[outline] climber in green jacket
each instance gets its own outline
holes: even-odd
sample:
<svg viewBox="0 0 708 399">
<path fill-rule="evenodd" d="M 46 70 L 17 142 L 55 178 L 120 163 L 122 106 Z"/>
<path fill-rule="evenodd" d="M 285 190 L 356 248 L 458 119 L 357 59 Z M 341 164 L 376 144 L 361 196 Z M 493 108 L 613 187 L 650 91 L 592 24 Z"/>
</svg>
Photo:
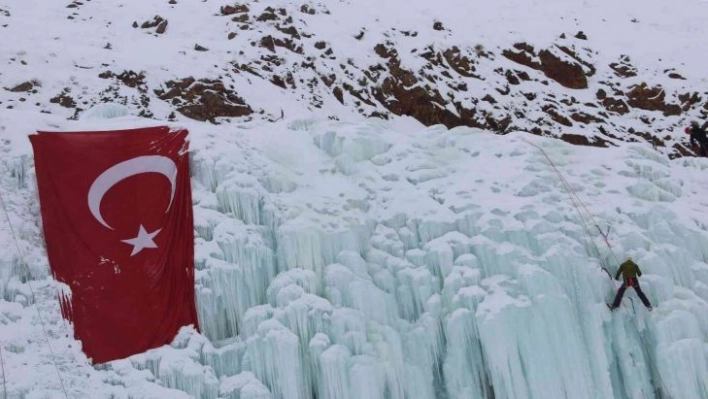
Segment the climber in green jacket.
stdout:
<svg viewBox="0 0 708 399">
<path fill-rule="evenodd" d="M 633 288 L 645 306 L 651 311 L 652 307 L 649 301 L 641 289 L 637 277 L 641 276 L 642 272 L 637 264 L 633 262 L 632 258 L 628 257 L 626 261 L 621 264 L 615 276 L 615 279 L 619 279 L 620 274 L 622 275 L 624 280 L 622 285 L 618 290 L 612 305 L 608 305 L 612 311 L 619 306 L 625 291 L 629 287 Z"/>
</svg>

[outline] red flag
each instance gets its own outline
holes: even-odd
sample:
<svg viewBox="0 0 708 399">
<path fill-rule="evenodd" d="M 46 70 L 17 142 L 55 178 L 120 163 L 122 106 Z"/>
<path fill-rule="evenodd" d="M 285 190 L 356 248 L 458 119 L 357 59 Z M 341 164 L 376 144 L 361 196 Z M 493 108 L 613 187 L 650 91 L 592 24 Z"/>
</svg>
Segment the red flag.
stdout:
<svg viewBox="0 0 708 399">
<path fill-rule="evenodd" d="M 194 243 L 192 206 L 187 145 L 187 130 L 170 132 L 167 126 L 119 131 L 60 133 L 41 132 L 30 137 L 34 152 L 43 227 L 50 266 L 56 279 L 68 285 L 72 291 L 71 298 L 62 299 L 62 314 L 74 323 L 76 338 L 82 341 L 84 352 L 96 363 L 127 357 L 171 342 L 180 327 L 191 324 L 198 328 L 194 296 Z"/>
</svg>

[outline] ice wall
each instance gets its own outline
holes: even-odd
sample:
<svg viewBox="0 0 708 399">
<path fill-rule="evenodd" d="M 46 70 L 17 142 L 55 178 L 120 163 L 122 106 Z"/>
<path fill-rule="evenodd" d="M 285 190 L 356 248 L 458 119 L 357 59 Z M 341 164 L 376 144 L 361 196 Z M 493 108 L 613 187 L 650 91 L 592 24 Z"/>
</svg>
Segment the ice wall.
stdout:
<svg viewBox="0 0 708 399">
<path fill-rule="evenodd" d="M 389 398 L 703 398 L 708 393 L 708 266 L 703 249 L 708 246 L 702 194 L 708 193 L 707 162 L 696 159 L 668 161 L 648 148 L 633 145 L 611 149 L 583 148 L 519 133 L 499 137 L 469 128 L 393 130 L 383 123 L 300 122 L 250 130 L 221 129 L 218 134 L 194 132 L 192 165 L 195 209 L 197 304 L 203 336 L 186 328 L 172 345 L 94 370 L 97 386 L 110 386 L 115 397 L 159 397 L 163 393 L 129 391 L 128 386 L 155 387 L 200 398 Z M 604 303 L 611 300 L 617 285 L 601 268 L 614 272 L 626 255 L 632 255 L 645 272 L 639 281 L 656 308 L 648 313 L 631 290 L 627 292 L 622 308 L 611 314 Z M 11 302 L 31 309 L 15 257 L 4 257 L 2 294 L 7 308 Z M 583 203 L 577 211 L 559 177 L 537 149 L 524 140 L 531 140 L 546 151 Z M 12 214 L 36 219 L 36 209 L 23 202 L 32 190 L 24 185 L 13 200 Z M 2 164 L 22 178 L 3 178 L 4 187 L 26 181 L 31 161 L 25 158 Z M 28 244 L 39 238 L 33 225 L 21 242 Z M 26 385 L 11 392 L 31 392 Z"/>
</svg>

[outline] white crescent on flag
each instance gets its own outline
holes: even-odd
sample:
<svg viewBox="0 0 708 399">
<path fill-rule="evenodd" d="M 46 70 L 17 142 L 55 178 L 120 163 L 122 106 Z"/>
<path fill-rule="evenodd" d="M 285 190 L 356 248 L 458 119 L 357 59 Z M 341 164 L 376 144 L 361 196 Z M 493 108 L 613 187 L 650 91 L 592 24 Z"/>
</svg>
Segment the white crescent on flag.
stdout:
<svg viewBox="0 0 708 399">
<path fill-rule="evenodd" d="M 100 212 L 100 205 L 103 198 L 108 191 L 115 185 L 121 181 L 135 175 L 146 173 L 158 173 L 163 175 L 170 181 L 171 187 L 170 202 L 165 212 L 169 211 L 171 205 L 173 201 L 176 187 L 177 167 L 171 159 L 164 156 L 153 155 L 149 156 L 142 156 L 130 159 L 117 164 L 111 167 L 105 171 L 95 179 L 90 188 L 88 194 L 88 205 L 91 213 L 99 223 L 112 230 L 114 229 L 105 221 Z"/>
</svg>

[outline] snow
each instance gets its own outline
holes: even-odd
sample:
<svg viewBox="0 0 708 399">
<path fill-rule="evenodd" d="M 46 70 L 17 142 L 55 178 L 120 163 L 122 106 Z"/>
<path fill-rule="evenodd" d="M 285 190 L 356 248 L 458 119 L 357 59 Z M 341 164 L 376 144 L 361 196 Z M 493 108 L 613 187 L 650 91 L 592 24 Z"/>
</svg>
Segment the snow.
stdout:
<svg viewBox="0 0 708 399">
<path fill-rule="evenodd" d="M 13 396 L 59 392 L 59 379 L 33 377 L 35 369 L 49 372 L 57 360 L 64 383 L 78 397 L 97 395 L 124 397 L 159 397 L 178 391 L 200 398 L 370 397 L 374 398 L 495 397 L 642 397 L 660 389 L 674 397 L 700 398 L 706 392 L 708 268 L 702 249 L 708 242 L 703 215 L 708 205 L 701 198 L 708 181 L 700 172 L 708 163 L 699 159 L 669 161 L 638 143 L 610 149 L 580 147 L 519 132 L 497 137 L 471 128 L 398 128 L 378 121 L 344 122 L 311 120 L 306 124 L 292 120 L 243 128 L 182 123 L 191 131 L 194 171 L 198 311 L 204 335 L 185 328 L 172 345 L 101 366 L 90 367 L 71 333 L 71 325 L 61 321 L 55 294 L 67 290 L 51 281 L 39 240 L 38 207 L 29 199 L 35 192 L 31 153 L 4 144 L 11 156 L 2 158 L 3 196 L 25 257 L 35 261 L 30 282 L 19 278 L 23 269 L 16 253 L 4 252 L 3 292 L 1 329 L 8 390 Z M 648 314 L 630 289 L 620 310 L 610 314 L 603 302 L 610 300 L 617 286 L 600 268 L 606 264 L 612 273 L 625 255 L 632 255 L 643 269 L 642 286 L 656 308 Z M 530 143 L 543 148 L 582 202 L 577 212 L 564 185 L 541 152 Z M 87 123 L 42 116 L 44 123 L 67 129 L 91 129 Z M 11 118 L 14 111 L 1 111 L 14 123 L 12 141 L 20 141 L 32 122 Z M 267 190 L 266 175 L 287 176 L 293 190 Z M 437 177 L 424 180 L 409 179 L 421 165 L 436 165 Z M 109 128 L 145 123 L 129 117 L 104 119 Z M 327 152 L 321 145 L 323 137 L 341 138 L 342 150 Z M 350 150 L 351 170 L 339 170 L 336 159 Z M 41 311 L 54 355 L 50 357 L 37 310 Z M 5 222 L 1 238 L 9 249 L 15 244 Z M 672 201 L 648 192 L 666 193 L 671 186 Z M 607 248 L 595 222 L 612 245 Z M 19 184 L 18 164 L 25 172 Z M 372 162 L 383 155 L 389 162 Z"/>
<path fill-rule="evenodd" d="M 7 398 L 208 398 L 212 399 L 355 398 L 645 398 L 660 392 L 670 398 L 708 398 L 708 242 L 707 159 L 669 159 L 646 143 L 604 149 L 578 146 L 521 132 L 498 136 L 473 128 L 423 127 L 410 118 L 366 121 L 331 103 L 314 113 L 295 100 L 274 104 L 272 86 L 242 84 L 250 101 L 275 114 L 281 106 L 287 110 L 285 119 L 271 124 L 258 119 L 211 125 L 180 118 L 170 126 L 190 129 L 195 228 L 196 298 L 202 334 L 186 326 L 170 345 L 104 365 L 92 366 L 59 312 L 58 295 L 71 295 L 67 286 L 53 282 L 44 250 L 31 149 L 26 135 L 36 130 L 94 130 L 166 124 L 167 109 L 156 112 L 156 120 L 136 117 L 129 106 L 109 102 L 87 109 L 78 120 L 66 120 L 67 115 L 38 113 L 27 105 L 0 109 L 0 190 L 3 212 L 0 222 L 0 341 Z M 539 2 L 500 1 L 470 13 L 468 2 L 448 0 L 435 6 L 418 0 L 402 11 L 398 2 L 343 2 L 326 6 L 337 19 L 313 19 L 311 29 L 351 50 L 354 63 L 371 64 L 362 46 L 373 46 L 388 34 L 372 21 L 381 18 L 398 30 L 413 30 L 439 20 L 456 33 L 477 26 L 466 44 L 502 48 L 521 40 L 551 45 L 559 30 L 586 32 L 609 62 L 634 47 L 633 59 L 640 68 L 667 69 L 680 63 L 689 82 L 703 80 L 704 60 L 695 56 L 708 50 L 701 34 L 703 2 L 683 0 L 671 5 L 651 0 L 639 8 L 618 2 L 553 1 Z M 112 65 L 124 69 L 160 71 L 149 79 L 181 78 L 197 70 L 205 77 L 221 74 L 213 58 L 236 52 L 221 41 L 212 44 L 207 39 L 227 34 L 226 26 L 202 22 L 198 16 L 218 12 L 218 6 L 184 2 L 168 10 L 172 40 L 156 41 L 146 34 L 123 27 L 156 14 L 158 3 L 146 1 L 137 18 L 132 7 L 96 0 L 83 4 L 93 17 L 80 24 L 65 21 L 48 30 L 43 21 L 66 18 L 67 8 L 30 2 L 6 6 L 13 14 L 5 33 L 21 39 L 5 41 L 3 60 L 26 59 L 30 68 L 0 67 L 3 88 L 34 78 L 58 91 L 73 82 L 74 64 L 97 68 L 95 57 L 110 40 Z M 620 309 L 611 314 L 605 306 L 619 285 L 607 277 L 630 254 L 642 268 L 641 285 L 655 309 L 648 313 L 630 289 Z M 187 51 L 198 29 L 210 52 L 198 57 Z M 83 38 L 66 54 L 44 43 Z M 444 45 L 453 39 L 443 30 L 433 39 Z M 543 149 L 562 174 L 564 182 L 535 145 Z M 351 38 L 363 27 L 368 32 L 363 42 Z M 402 64 L 420 62 L 402 52 Z M 89 80 L 75 90 L 94 90 Z M 411 49 L 424 43 L 410 37 Z M 290 10 L 302 4 L 282 1 Z M 88 26 L 101 33 L 87 36 Z"/>
</svg>

